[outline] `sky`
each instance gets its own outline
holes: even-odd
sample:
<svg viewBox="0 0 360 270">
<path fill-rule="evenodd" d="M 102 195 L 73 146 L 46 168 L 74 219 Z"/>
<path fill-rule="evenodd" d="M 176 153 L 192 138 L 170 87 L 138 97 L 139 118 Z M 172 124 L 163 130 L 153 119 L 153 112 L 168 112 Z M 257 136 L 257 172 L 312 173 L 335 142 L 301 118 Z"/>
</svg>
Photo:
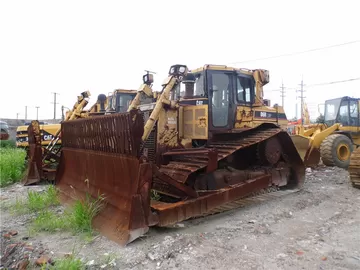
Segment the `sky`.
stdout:
<svg viewBox="0 0 360 270">
<path fill-rule="evenodd" d="M 192 69 L 208 64 L 220 64 L 251 69 L 262 68 L 270 70 L 270 83 L 264 87 L 265 98 L 271 99 L 272 104 L 282 104 L 279 89 L 283 81 L 286 88 L 285 110 L 289 119 L 296 115 L 296 98 L 300 94 L 295 92 L 303 78 L 306 99 L 312 119 L 318 115 L 318 105 L 329 99 L 346 95 L 360 97 L 360 80 L 337 84 L 310 87 L 314 84 L 345 80 L 360 77 L 360 19 L 356 0 L 331 1 L 282 1 L 278 0 L 270 1 L 261 0 L 255 1 L 200 1 L 142 1 L 138 0 L 126 1 L 36 1 L 0 1 L 0 118 L 25 118 L 25 106 L 28 106 L 28 119 L 36 118 L 36 106 L 40 106 L 39 119 L 53 119 L 53 92 L 58 93 L 57 119 L 61 116 L 61 105 L 72 107 L 81 91 L 89 90 L 92 94 L 89 105 L 94 103 L 100 93 L 107 94 L 116 89 L 138 89 L 145 70 L 156 71 L 154 89 L 159 89 L 172 64 L 185 64 Z M 354 41 L 359 41 L 351 44 L 289 56 L 251 61 L 257 59 L 320 48 Z"/>
</svg>

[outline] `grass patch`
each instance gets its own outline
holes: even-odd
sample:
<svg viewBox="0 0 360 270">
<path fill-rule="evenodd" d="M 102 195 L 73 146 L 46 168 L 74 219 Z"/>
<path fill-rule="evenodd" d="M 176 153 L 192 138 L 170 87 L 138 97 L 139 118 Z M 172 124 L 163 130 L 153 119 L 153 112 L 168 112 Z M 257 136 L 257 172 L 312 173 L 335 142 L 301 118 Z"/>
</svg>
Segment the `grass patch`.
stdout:
<svg viewBox="0 0 360 270">
<path fill-rule="evenodd" d="M 70 212 L 70 219 L 73 226 L 79 232 L 88 232 L 92 233 L 92 221 L 94 217 L 98 214 L 104 205 L 104 196 L 99 195 L 97 199 L 93 199 L 92 197 L 87 194 L 86 199 L 82 201 L 80 200 L 76 201 Z"/>
<path fill-rule="evenodd" d="M 1 147 L 0 150 L 0 187 L 4 187 L 21 180 L 24 174 L 25 168 L 25 163 L 26 151 L 22 149 L 13 148 L 7 147 Z"/>
<path fill-rule="evenodd" d="M 16 144 L 15 140 L 0 140 L 0 148 L 16 148 Z"/>
<path fill-rule="evenodd" d="M 92 221 L 94 217 L 98 214 L 104 205 L 104 196 L 99 196 L 95 199 L 88 195 L 87 195 L 85 200 L 79 200 L 75 201 L 74 205 L 66 209 L 65 209 L 64 213 L 59 216 L 52 212 L 47 210 L 42 211 L 33 221 L 30 229 L 30 233 L 42 231 L 52 232 L 57 231 L 70 231 L 74 233 L 82 233 L 86 236 L 90 236 L 94 234 L 92 227 Z"/>
<path fill-rule="evenodd" d="M 74 256 L 75 255 L 71 255 L 64 258 L 54 260 L 54 265 L 52 265 L 45 269 L 54 270 L 81 270 L 86 269 L 86 265 L 79 259 Z"/>
<path fill-rule="evenodd" d="M 63 231 L 71 229 L 71 225 L 68 218 L 66 218 L 63 216 L 57 216 L 55 213 L 48 210 L 43 210 L 45 211 L 41 211 L 33 221 L 30 230 L 29 228 L 30 234 L 40 231 L 52 232 L 59 231 Z"/>
<path fill-rule="evenodd" d="M 39 192 L 28 190 L 26 199 L 19 199 L 17 198 L 15 203 L 12 208 L 14 213 L 21 214 L 31 212 L 35 212 L 47 209 L 52 206 L 56 206 L 60 204 L 58 196 L 58 192 L 54 185 L 49 185 L 44 192 Z"/>
</svg>

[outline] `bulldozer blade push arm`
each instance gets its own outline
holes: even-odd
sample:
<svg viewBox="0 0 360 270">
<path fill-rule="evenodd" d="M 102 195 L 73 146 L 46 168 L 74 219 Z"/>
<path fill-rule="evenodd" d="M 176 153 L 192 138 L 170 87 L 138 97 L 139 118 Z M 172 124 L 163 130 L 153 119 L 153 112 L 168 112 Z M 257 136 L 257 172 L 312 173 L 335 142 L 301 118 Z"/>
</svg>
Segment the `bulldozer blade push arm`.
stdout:
<svg viewBox="0 0 360 270">
<path fill-rule="evenodd" d="M 158 118 L 163 105 L 163 101 L 169 100 L 170 91 L 171 91 L 177 82 L 179 80 L 174 76 L 169 76 L 166 83 L 161 95 L 160 96 L 155 106 L 155 107 L 150 116 L 144 127 L 144 133 L 142 137 L 142 141 L 146 141 L 149 136 L 152 129 L 153 129 L 154 125 Z"/>
<path fill-rule="evenodd" d="M 27 152 L 28 164 L 24 177 L 21 183 L 26 186 L 27 185 L 33 184 L 41 181 L 42 173 L 42 153 L 41 138 L 40 125 L 38 120 L 32 121 L 27 130 L 28 134 L 29 148 Z"/>
</svg>

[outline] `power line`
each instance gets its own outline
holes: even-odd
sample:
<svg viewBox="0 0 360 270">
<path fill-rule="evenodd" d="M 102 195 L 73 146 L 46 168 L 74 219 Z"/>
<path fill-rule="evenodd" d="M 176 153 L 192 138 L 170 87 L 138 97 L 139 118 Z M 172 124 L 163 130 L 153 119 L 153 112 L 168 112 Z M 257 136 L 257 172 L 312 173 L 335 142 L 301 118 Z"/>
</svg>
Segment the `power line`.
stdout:
<svg viewBox="0 0 360 270">
<path fill-rule="evenodd" d="M 318 48 L 310 49 L 308 50 L 295 52 L 278 55 L 260 58 L 249 60 L 235 62 L 229 63 L 229 65 L 234 64 L 244 63 L 253 62 L 261 60 L 264 60 L 278 58 L 283 57 L 290 56 L 307 53 L 331 48 L 348 45 L 351 44 L 360 42 L 360 40 L 357 40 L 353 41 L 344 43 L 327 46 Z"/>
<path fill-rule="evenodd" d="M 283 82 L 282 83 L 280 87 L 280 89 L 266 90 L 269 91 L 273 91 L 271 92 L 276 91 L 280 91 L 280 96 L 282 99 L 282 106 L 284 109 L 284 103 L 285 93 L 285 89 L 289 89 L 287 88 L 285 88 Z"/>
<path fill-rule="evenodd" d="M 353 78 L 344 80 L 336 81 L 328 82 L 324 83 L 320 83 L 308 85 L 308 87 L 312 87 L 326 85 L 341 83 L 343 83 L 353 81 L 360 80 L 360 77 L 356 78 Z"/>
<path fill-rule="evenodd" d="M 328 82 L 323 83 L 319 83 L 307 85 L 308 89 L 310 87 L 314 87 L 319 86 L 328 85 L 340 83 L 344 83 L 354 81 L 360 80 L 360 77 L 356 78 L 354 78 L 343 80 Z M 265 91 L 281 91 L 281 87 L 280 89 L 276 89 L 266 90 L 265 88 Z M 297 90 L 297 88 L 294 88 L 286 87 L 287 90 Z"/>
</svg>

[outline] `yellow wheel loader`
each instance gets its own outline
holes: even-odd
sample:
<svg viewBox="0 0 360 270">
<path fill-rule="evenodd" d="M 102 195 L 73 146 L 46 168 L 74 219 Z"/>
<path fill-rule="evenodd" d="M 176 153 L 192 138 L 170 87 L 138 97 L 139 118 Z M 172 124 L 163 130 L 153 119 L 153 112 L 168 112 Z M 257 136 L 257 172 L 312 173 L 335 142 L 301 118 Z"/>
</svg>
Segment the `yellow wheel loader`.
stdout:
<svg viewBox="0 0 360 270">
<path fill-rule="evenodd" d="M 297 191 L 304 183 L 305 167 L 289 135 L 282 127 L 286 127 L 287 121 L 283 108 L 279 106 L 270 107 L 270 102 L 263 99 L 263 86 L 269 82 L 269 73 L 265 70 L 237 69 L 219 65 L 207 65 L 191 71 L 184 65 L 174 65 L 170 69 L 161 92 L 154 94 L 145 82 L 130 105 L 128 112 L 74 120 L 61 123 L 62 149 L 55 182 L 61 193 L 61 199 L 64 204 L 89 194 L 93 197 L 104 196 L 106 202 L 105 207 L 93 221 L 93 225 L 107 237 L 121 244 L 127 244 L 147 232 L 150 226 L 167 226 L 191 218 L 217 213 L 243 205 L 246 197 L 264 193 L 285 194 Z"/>
<path fill-rule="evenodd" d="M 324 123 L 297 127 L 297 135 L 292 135 L 292 139 L 305 163 L 306 166 L 317 166 L 321 158 L 324 165 L 331 166 L 336 166 L 342 168 L 348 168 L 350 161 L 350 157 L 351 153 L 356 146 L 360 145 L 360 133 L 359 110 L 360 99 L 345 96 L 340 98 L 333 99 L 325 101 L 325 106 Z"/>
</svg>

